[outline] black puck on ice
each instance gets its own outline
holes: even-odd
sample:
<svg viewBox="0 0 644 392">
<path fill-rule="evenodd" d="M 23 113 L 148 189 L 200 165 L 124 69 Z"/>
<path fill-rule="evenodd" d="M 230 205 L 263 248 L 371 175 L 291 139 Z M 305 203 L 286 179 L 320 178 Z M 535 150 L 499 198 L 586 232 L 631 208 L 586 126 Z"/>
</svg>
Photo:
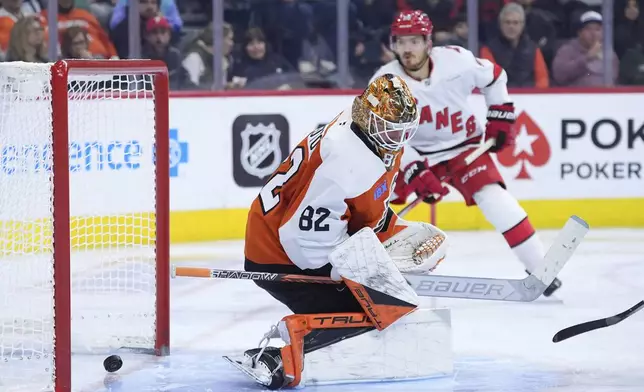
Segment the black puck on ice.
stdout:
<svg viewBox="0 0 644 392">
<path fill-rule="evenodd" d="M 110 355 L 104 360 L 103 365 L 106 371 L 112 373 L 117 371 L 122 368 L 123 362 L 120 356 L 116 355 Z"/>
</svg>

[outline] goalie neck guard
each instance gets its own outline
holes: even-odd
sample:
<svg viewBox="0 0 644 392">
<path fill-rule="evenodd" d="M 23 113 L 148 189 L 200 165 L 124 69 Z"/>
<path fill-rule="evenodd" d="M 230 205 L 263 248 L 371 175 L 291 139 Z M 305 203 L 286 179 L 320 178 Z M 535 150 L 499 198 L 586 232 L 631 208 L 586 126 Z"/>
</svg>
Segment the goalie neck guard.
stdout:
<svg viewBox="0 0 644 392">
<path fill-rule="evenodd" d="M 419 125 L 419 115 L 414 98 L 409 88 L 403 79 L 392 74 L 384 74 L 372 81 L 362 94 L 355 98 L 352 107 L 352 119 L 367 136 L 369 140 L 376 148 L 385 165 L 389 169 L 393 164 L 395 153 L 400 150 L 407 141 L 413 137 Z"/>
</svg>

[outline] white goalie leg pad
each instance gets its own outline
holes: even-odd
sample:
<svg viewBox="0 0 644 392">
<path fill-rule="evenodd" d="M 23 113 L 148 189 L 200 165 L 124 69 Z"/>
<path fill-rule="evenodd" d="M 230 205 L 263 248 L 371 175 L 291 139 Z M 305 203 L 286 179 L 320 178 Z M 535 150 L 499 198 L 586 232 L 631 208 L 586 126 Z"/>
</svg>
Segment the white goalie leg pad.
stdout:
<svg viewBox="0 0 644 392">
<path fill-rule="evenodd" d="M 447 236 L 443 231 L 428 223 L 411 221 L 406 221 L 399 218 L 395 226 L 403 226 L 404 228 L 383 243 L 385 248 L 393 260 L 400 271 L 404 273 L 419 273 L 423 274 L 432 272 L 445 257 L 448 246 Z"/>
<path fill-rule="evenodd" d="M 345 340 L 306 354 L 304 360 L 303 385 L 317 385 L 377 381 L 407 380 L 449 376 L 453 371 L 453 358 L 450 313 L 450 309 L 417 309 L 382 331 L 373 331 Z"/>
<path fill-rule="evenodd" d="M 329 262 L 340 276 L 369 288 L 383 293 L 414 306 L 418 306 L 419 300 L 417 295 L 407 282 L 393 261 L 372 229 L 366 226 L 335 248 L 329 256 Z"/>
</svg>

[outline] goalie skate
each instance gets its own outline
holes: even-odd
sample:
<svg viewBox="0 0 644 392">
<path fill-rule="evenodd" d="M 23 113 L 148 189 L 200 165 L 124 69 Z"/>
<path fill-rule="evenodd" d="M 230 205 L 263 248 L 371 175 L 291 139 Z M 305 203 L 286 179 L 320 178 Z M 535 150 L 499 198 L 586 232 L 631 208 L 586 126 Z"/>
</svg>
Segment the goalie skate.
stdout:
<svg viewBox="0 0 644 392">
<path fill-rule="evenodd" d="M 259 384 L 266 387 L 271 390 L 279 389 L 287 384 L 286 380 L 283 373 L 283 367 L 280 349 L 275 347 L 266 347 L 265 349 L 259 348 L 252 349 L 245 352 L 243 358 L 236 359 L 226 356 L 222 357 L 243 373 Z"/>
</svg>

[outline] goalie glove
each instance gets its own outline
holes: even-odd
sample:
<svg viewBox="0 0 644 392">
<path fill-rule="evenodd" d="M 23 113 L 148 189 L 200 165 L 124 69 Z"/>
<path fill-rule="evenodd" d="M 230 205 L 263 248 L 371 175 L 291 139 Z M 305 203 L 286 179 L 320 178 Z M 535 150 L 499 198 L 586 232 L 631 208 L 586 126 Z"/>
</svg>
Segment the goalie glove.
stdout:
<svg viewBox="0 0 644 392">
<path fill-rule="evenodd" d="M 386 240 L 383 244 L 388 253 L 402 273 L 417 273 L 428 274 L 432 272 L 445 257 L 448 246 L 447 237 L 443 231 L 428 223 L 406 221 L 400 218 L 396 221 L 396 233 L 390 238 Z M 397 226 L 403 226 L 401 229 Z"/>
</svg>

